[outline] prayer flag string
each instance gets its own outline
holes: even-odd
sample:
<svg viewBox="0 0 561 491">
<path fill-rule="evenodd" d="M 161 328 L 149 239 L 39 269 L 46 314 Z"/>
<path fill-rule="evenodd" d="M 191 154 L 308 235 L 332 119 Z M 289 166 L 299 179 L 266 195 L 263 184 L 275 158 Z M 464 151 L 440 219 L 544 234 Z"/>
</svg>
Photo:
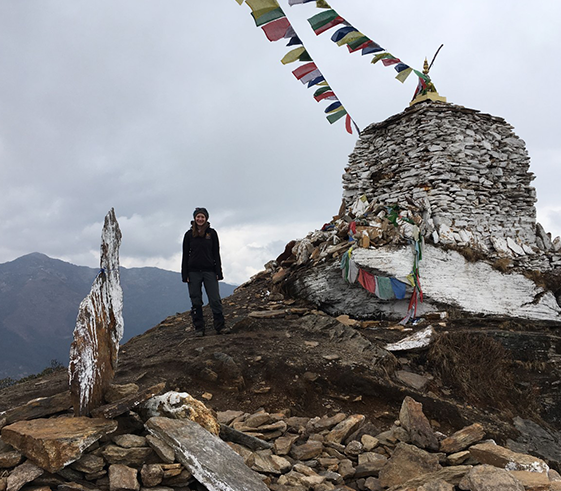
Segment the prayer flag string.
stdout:
<svg viewBox="0 0 561 491">
<path fill-rule="evenodd" d="M 325 110 L 327 120 L 332 124 L 345 116 L 345 129 L 351 135 L 353 126 L 359 134 L 360 130 L 329 85 L 325 77 L 314 62 L 282 9 L 276 0 L 236 0 L 240 6 L 245 2 L 250 8 L 252 16 L 257 26 L 263 30 L 268 40 L 272 42 L 288 38 L 288 46 L 298 46 L 290 50 L 281 60 L 281 63 L 286 64 L 298 61 L 304 64 L 293 70 L 294 76 L 309 88 L 319 86 L 320 88 L 314 93 L 314 97 L 317 102 L 324 100 L 333 101 Z M 289 5 L 303 4 L 315 1 L 318 8 L 330 8 L 324 0 L 289 0 Z M 336 25 L 337 19 L 331 19 L 326 23 L 322 23 L 323 28 L 328 24 Z"/>
<path fill-rule="evenodd" d="M 342 271 L 342 278 L 352 284 L 358 282 L 362 287 L 382 300 L 405 299 L 407 286 L 413 288 L 405 317 L 399 323 L 404 325 L 417 316 L 418 303 L 423 301 L 423 293 L 420 280 L 419 264 L 422 259 L 423 240 L 419 228 L 414 221 L 401 215 L 399 207 L 396 205 L 387 207 L 387 220 L 397 228 L 402 221 L 413 225 L 413 236 L 411 242 L 414 254 L 412 270 L 403 281 L 394 277 L 377 276 L 361 268 L 353 261 L 352 256 L 353 247 L 356 242 L 355 237 L 357 233 L 356 222 L 354 221 L 349 224 L 348 233 L 349 241 L 353 244 L 348 251 L 344 252 L 339 266 Z"/>
<path fill-rule="evenodd" d="M 363 55 L 375 54 L 371 62 L 374 64 L 381 60 L 384 66 L 393 66 L 397 73 L 395 78 L 402 83 L 413 73 L 418 77 L 418 84 L 413 99 L 419 94 L 427 90 L 427 86 L 430 82 L 429 76 L 411 67 L 392 54 L 353 26 L 333 9 L 329 5 L 325 0 L 316 0 L 316 8 L 327 9 L 314 15 L 308 19 L 309 24 L 317 36 L 338 25 L 340 26 L 331 37 L 331 40 L 339 46 L 347 46 L 349 53 L 361 51 Z M 289 0 L 290 6 L 307 3 L 313 0 Z"/>
</svg>

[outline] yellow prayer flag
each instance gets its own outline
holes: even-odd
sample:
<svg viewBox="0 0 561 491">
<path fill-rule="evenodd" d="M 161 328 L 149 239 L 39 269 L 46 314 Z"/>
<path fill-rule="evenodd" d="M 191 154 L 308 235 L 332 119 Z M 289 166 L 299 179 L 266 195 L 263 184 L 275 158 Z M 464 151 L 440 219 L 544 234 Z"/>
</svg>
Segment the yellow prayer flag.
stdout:
<svg viewBox="0 0 561 491">
<path fill-rule="evenodd" d="M 326 82 L 325 80 L 316 84 L 318 86 L 328 86 L 327 80 Z"/>
<path fill-rule="evenodd" d="M 337 42 L 337 46 L 342 46 L 347 44 L 357 39 L 364 37 L 364 36 L 365 35 L 358 31 L 352 31 L 346 35 Z"/>
<path fill-rule="evenodd" d="M 326 0 L 316 0 L 316 7 L 319 8 L 331 9 L 330 5 L 328 4 Z"/>
<path fill-rule="evenodd" d="M 265 9 L 270 10 L 280 7 L 277 0 L 246 0 L 246 4 L 248 4 L 252 11 L 265 10 Z"/>
<path fill-rule="evenodd" d="M 342 105 L 336 108 L 331 111 L 327 112 L 327 114 L 333 114 L 337 112 L 344 111 L 345 111 L 345 109 Z"/>
<path fill-rule="evenodd" d="M 304 47 L 299 47 L 290 51 L 282 58 L 281 63 L 286 64 L 291 63 L 298 60 L 300 56 L 304 53 L 305 49 Z"/>
<path fill-rule="evenodd" d="M 398 73 L 396 77 L 395 78 L 401 82 L 404 83 L 413 70 L 411 67 L 408 68 Z"/>
<path fill-rule="evenodd" d="M 371 63 L 374 64 L 381 60 L 381 59 L 388 58 L 393 58 L 393 54 L 392 56 L 391 54 L 386 52 L 387 53 L 380 53 L 375 55 L 372 60 Z"/>
<path fill-rule="evenodd" d="M 239 5 L 241 5 L 244 1 L 245 0 L 236 0 Z"/>
</svg>

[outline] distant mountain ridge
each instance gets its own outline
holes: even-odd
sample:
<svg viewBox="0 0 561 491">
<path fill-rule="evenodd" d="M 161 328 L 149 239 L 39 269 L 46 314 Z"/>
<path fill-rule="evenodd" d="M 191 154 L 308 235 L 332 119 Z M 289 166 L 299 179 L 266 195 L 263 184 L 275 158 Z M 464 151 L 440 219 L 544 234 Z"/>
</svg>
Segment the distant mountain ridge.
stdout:
<svg viewBox="0 0 561 491">
<path fill-rule="evenodd" d="M 53 359 L 67 365 L 70 345 L 79 305 L 90 289 L 99 269 L 78 266 L 37 253 L 32 253 L 7 263 L 0 264 L 0 379 L 8 377 L 17 378 L 39 372 L 49 365 Z M 156 325 L 168 316 L 191 309 L 186 285 L 182 283 L 179 273 L 149 267 L 128 269 L 121 267 L 121 278 L 124 300 L 123 314 L 125 327 L 122 343 Z M 223 297 L 229 296 L 236 286 L 221 283 L 221 293 Z"/>
</svg>

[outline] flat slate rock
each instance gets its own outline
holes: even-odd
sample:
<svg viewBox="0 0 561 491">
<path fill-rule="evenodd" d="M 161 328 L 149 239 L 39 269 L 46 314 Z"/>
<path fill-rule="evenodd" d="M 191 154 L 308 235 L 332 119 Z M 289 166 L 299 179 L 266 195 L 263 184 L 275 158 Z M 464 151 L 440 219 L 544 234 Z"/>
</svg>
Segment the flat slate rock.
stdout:
<svg viewBox="0 0 561 491">
<path fill-rule="evenodd" d="M 42 468 L 52 473 L 56 473 L 82 456 L 82 452 L 94 442 L 117 429 L 117 422 L 103 419 L 95 419 L 83 417 L 67 417 L 63 418 L 39 419 L 28 421 L 20 421 L 1 429 L 1 436 L 4 442 L 11 445 Z"/>
<path fill-rule="evenodd" d="M 173 419 L 162 417 L 152 417 L 146 423 L 146 428 L 173 448 L 179 461 L 192 473 L 194 477 L 210 491 L 268 491 L 267 487 L 261 480 L 258 475 L 245 465 L 242 458 L 236 453 L 223 441 L 203 428 L 198 423 L 185 419 Z"/>
</svg>

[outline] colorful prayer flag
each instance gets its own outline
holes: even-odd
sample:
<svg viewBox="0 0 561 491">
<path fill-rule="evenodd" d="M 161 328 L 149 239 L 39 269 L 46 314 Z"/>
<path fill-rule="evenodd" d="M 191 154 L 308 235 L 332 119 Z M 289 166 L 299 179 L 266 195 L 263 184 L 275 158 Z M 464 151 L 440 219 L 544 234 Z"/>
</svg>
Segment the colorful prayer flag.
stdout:
<svg viewBox="0 0 561 491">
<path fill-rule="evenodd" d="M 401 60 L 397 58 L 393 57 L 388 57 L 390 58 L 386 58 L 382 59 L 382 64 L 383 62 L 384 66 L 390 66 L 401 62 Z"/>
<path fill-rule="evenodd" d="M 414 70 L 414 72 L 419 78 L 423 80 L 427 83 L 431 82 L 430 81 L 430 77 L 427 75 L 423 73 L 416 70 Z"/>
<path fill-rule="evenodd" d="M 292 72 L 299 81 L 304 75 L 305 75 L 318 69 L 315 63 L 311 62 L 301 66 L 296 69 Z"/>
<path fill-rule="evenodd" d="M 328 86 L 325 86 L 320 88 L 315 91 L 314 96 L 315 97 L 321 94 L 322 94 L 327 91 L 331 90 L 332 89 Z"/>
<path fill-rule="evenodd" d="M 366 36 L 363 36 L 346 44 L 350 52 L 355 52 L 364 48 L 373 42 Z"/>
<path fill-rule="evenodd" d="M 251 12 L 253 16 L 257 27 L 261 27 L 261 26 L 278 19 L 286 16 L 282 9 L 280 8 L 272 9 L 269 8 Z"/>
<path fill-rule="evenodd" d="M 331 39 L 333 42 L 337 42 L 344 38 L 349 33 L 354 31 L 358 31 L 357 29 L 351 26 L 348 26 L 340 28 L 332 35 Z"/>
<path fill-rule="evenodd" d="M 360 39 L 364 37 L 364 35 L 360 32 L 356 30 L 351 32 L 350 32 L 340 39 L 337 43 L 338 46 L 342 46 L 358 39 Z"/>
<path fill-rule="evenodd" d="M 286 17 L 283 17 L 267 24 L 261 27 L 265 33 L 268 40 L 272 42 L 277 41 L 283 38 L 287 30 L 290 26 L 290 23 Z"/>
<path fill-rule="evenodd" d="M 337 14 L 334 10 L 327 10 L 329 11 L 321 12 L 311 17 L 308 21 L 316 34 L 318 35 L 334 26 L 344 22 L 344 19 Z"/>
<path fill-rule="evenodd" d="M 352 134 L 352 124 L 351 126 L 352 120 L 349 114 L 346 115 L 345 125 L 346 131 L 350 134 Z"/>
<path fill-rule="evenodd" d="M 316 0 L 289 0 L 289 5 L 291 6 L 299 4 L 309 3 Z"/>
<path fill-rule="evenodd" d="M 298 36 L 295 36 L 291 37 L 287 45 L 288 46 L 298 45 L 302 45 L 303 44 L 301 40 L 300 40 Z"/>
<path fill-rule="evenodd" d="M 308 88 L 309 88 L 320 83 L 321 82 L 325 81 L 325 79 L 322 74 L 321 76 L 318 77 L 312 80 L 308 83 Z"/>
<path fill-rule="evenodd" d="M 316 3 L 316 8 L 324 8 L 329 9 L 331 8 L 329 4 L 325 1 L 327 0 L 317 0 Z"/>
<path fill-rule="evenodd" d="M 277 0 L 246 0 L 246 2 L 250 7 L 252 11 L 256 11 L 264 9 L 268 9 L 271 10 L 280 7 Z"/>
<path fill-rule="evenodd" d="M 239 5 L 241 5 L 244 1 L 245 0 L 236 0 Z"/>
<path fill-rule="evenodd" d="M 332 90 L 328 90 L 318 95 L 315 95 L 314 98 L 319 102 L 322 100 L 335 100 L 337 99 L 335 94 Z"/>
<path fill-rule="evenodd" d="M 405 81 L 409 76 L 413 70 L 413 69 L 409 67 L 399 72 L 398 74 L 395 78 L 398 80 L 402 83 L 406 82 Z"/>
<path fill-rule="evenodd" d="M 414 70 L 406 65 L 405 64 L 405 68 L 401 68 L 398 72 L 398 73 L 395 78 L 398 80 L 403 84 L 412 72 Z M 396 68 L 397 71 L 397 65 L 395 68 Z"/>
<path fill-rule="evenodd" d="M 375 55 L 371 62 L 373 64 L 374 64 L 381 60 L 388 59 L 396 59 L 394 56 L 389 53 L 380 53 L 376 55 Z"/>
<path fill-rule="evenodd" d="M 317 69 L 304 75 L 300 78 L 300 81 L 304 84 L 306 84 L 321 77 L 323 77 L 319 69 Z"/>
<path fill-rule="evenodd" d="M 281 63 L 286 64 L 294 62 L 298 60 L 302 54 L 306 52 L 306 50 L 303 46 L 294 49 L 290 51 L 282 58 Z"/>
<path fill-rule="evenodd" d="M 369 45 L 362 50 L 362 56 L 375 53 L 377 52 L 384 51 L 386 50 L 376 43 L 372 41 L 372 44 Z"/>
<path fill-rule="evenodd" d="M 346 110 L 342 107 L 338 111 L 328 115 L 327 118 L 331 125 L 332 124 L 347 114 Z"/>
<path fill-rule="evenodd" d="M 339 109 L 342 105 L 340 101 L 336 101 L 328 106 L 324 111 L 327 114 L 331 113 Z"/>
</svg>

